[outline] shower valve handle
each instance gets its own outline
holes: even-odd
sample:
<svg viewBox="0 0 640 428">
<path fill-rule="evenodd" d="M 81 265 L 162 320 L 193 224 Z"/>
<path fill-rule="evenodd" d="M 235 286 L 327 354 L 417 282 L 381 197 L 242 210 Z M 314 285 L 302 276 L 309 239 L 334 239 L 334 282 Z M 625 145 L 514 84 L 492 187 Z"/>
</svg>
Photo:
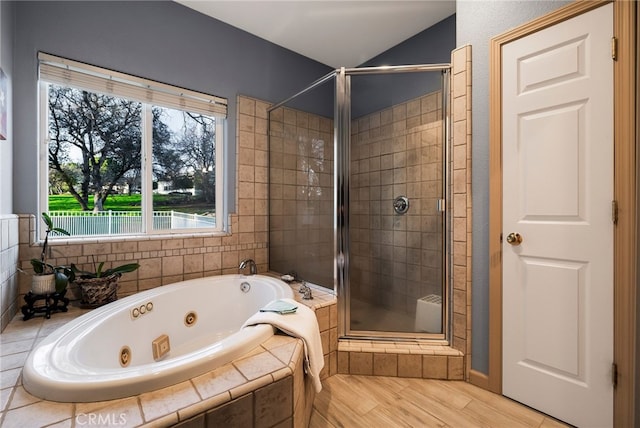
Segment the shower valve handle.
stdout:
<svg viewBox="0 0 640 428">
<path fill-rule="evenodd" d="M 393 203 L 393 207 L 396 213 L 399 214 L 404 214 L 408 211 L 409 207 L 409 199 L 405 196 L 399 196 L 394 199 Z"/>
</svg>

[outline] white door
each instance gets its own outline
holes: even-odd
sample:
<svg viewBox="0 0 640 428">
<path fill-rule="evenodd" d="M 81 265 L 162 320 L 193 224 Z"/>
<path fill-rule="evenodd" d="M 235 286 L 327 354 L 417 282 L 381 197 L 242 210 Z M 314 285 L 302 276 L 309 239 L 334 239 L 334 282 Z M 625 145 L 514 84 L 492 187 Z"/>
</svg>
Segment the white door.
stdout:
<svg viewBox="0 0 640 428">
<path fill-rule="evenodd" d="M 612 217 L 613 179 L 613 64 L 610 45 L 613 33 L 613 5 L 609 4 L 505 45 L 502 52 L 503 205 L 503 394 L 566 422 L 582 427 L 606 427 L 613 425 L 613 388 L 611 378 L 613 355 L 613 225 Z"/>
</svg>

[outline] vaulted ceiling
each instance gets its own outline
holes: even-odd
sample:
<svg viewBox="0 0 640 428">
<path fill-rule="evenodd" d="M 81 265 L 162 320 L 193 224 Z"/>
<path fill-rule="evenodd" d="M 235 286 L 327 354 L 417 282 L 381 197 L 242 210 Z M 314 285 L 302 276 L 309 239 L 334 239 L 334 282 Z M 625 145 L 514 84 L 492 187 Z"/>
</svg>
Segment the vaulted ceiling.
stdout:
<svg viewBox="0 0 640 428">
<path fill-rule="evenodd" d="M 199 0 L 175 0 L 179 3 L 281 46 L 334 68 L 357 66 L 455 13 L 455 0 L 374 1 L 302 0 L 289 1 Z"/>
</svg>

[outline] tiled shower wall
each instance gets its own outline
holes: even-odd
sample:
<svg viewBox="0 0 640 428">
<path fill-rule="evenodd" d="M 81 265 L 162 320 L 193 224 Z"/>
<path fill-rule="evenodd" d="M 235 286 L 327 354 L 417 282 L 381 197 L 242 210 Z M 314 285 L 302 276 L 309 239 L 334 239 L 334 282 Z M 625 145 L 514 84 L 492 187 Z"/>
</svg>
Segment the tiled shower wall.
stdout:
<svg viewBox="0 0 640 428">
<path fill-rule="evenodd" d="M 237 138 L 237 162 L 238 180 L 236 184 L 236 213 L 230 215 L 231 233 L 223 236 L 203 234 L 133 238 L 105 237 L 66 241 L 50 244 L 51 254 L 49 260 L 56 265 L 77 264 L 89 270 L 93 261 L 106 261 L 105 267 L 130 262 L 138 262 L 142 266 L 137 271 L 124 275 L 120 281 L 119 296 L 124 296 L 162 285 L 193 278 L 230 273 L 237 273 L 240 260 L 252 257 L 258 265 L 259 272 L 264 272 L 268 269 L 267 256 L 267 113 L 268 103 L 240 95 L 238 99 Z M 30 258 L 39 256 L 41 247 L 35 243 L 36 218 L 32 215 L 19 215 L 19 263 L 23 269 L 31 271 Z M 23 295 L 30 290 L 30 276 L 19 274 L 19 287 L 8 287 Z M 22 299 L 18 299 L 17 305 L 23 304 Z M 17 308 L 7 317 L 12 318 Z"/>
<path fill-rule="evenodd" d="M 270 215 L 269 219 L 270 269 L 282 273 L 287 273 L 293 270 L 303 279 L 333 289 L 333 262 L 334 258 L 333 235 L 334 200 L 333 189 L 333 120 L 325 117 L 286 107 L 281 107 L 271 112 L 270 123 Z"/>
<path fill-rule="evenodd" d="M 18 279 L 18 274 L 17 270 L 19 249 L 18 244 L 18 217 L 14 215 L 0 215 L 0 332 L 6 327 L 13 316 L 17 311 L 18 299 L 17 301 Z"/>
<path fill-rule="evenodd" d="M 352 177 L 350 218 L 351 222 L 351 296 L 370 303 L 414 316 L 417 299 L 431 294 L 442 295 L 442 278 L 443 214 L 437 210 L 437 202 L 443 193 L 443 155 L 442 92 L 434 92 L 368 115 L 352 121 L 351 172 Z M 403 215 L 395 213 L 393 206 L 394 197 L 406 195 L 410 202 L 409 211 Z"/>
</svg>

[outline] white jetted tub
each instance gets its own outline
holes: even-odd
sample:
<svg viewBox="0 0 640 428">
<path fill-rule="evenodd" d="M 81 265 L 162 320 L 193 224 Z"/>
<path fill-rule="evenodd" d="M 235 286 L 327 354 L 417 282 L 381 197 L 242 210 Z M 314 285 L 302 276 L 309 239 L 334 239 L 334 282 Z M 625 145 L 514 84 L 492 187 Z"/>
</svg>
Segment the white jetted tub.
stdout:
<svg viewBox="0 0 640 428">
<path fill-rule="evenodd" d="M 210 371 L 243 355 L 273 335 L 275 330 L 269 324 L 240 328 L 247 319 L 272 300 L 294 297 L 290 287 L 278 279 L 261 275 L 224 275 L 185 281 L 148 290 L 116 301 L 87 313 L 56 330 L 33 349 L 23 368 L 23 384 L 28 393 L 47 400 L 66 402 L 83 402 L 100 401 L 131 396 L 175 384 Z"/>
</svg>

